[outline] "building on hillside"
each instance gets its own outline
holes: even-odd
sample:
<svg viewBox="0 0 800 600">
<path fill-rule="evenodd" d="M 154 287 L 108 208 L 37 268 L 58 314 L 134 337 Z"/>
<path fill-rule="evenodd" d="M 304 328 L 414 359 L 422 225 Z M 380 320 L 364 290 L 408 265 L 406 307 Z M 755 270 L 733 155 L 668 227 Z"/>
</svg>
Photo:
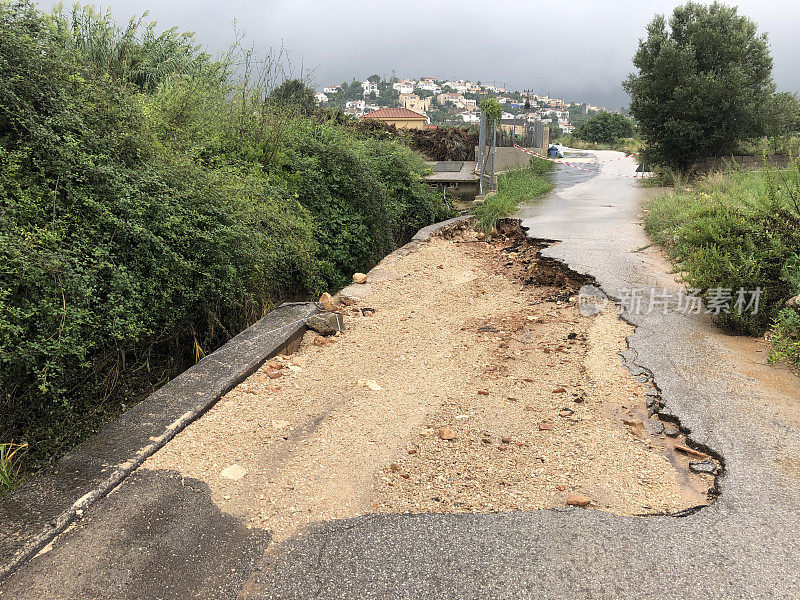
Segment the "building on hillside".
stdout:
<svg viewBox="0 0 800 600">
<path fill-rule="evenodd" d="M 314 94 L 315 98 L 315 99 L 318 104 L 322 104 L 328 102 L 328 97 L 325 93 L 319 92 L 318 92 Z"/>
<path fill-rule="evenodd" d="M 330 85 L 323 88 L 323 93 L 328 94 L 334 94 L 339 92 L 340 90 L 340 86 L 338 85 Z"/>
<path fill-rule="evenodd" d="M 415 81 L 406 79 L 397 81 L 391 86 L 401 94 L 413 94 L 416 83 Z"/>
<path fill-rule="evenodd" d="M 437 101 L 442 105 L 448 104 L 452 104 L 457 106 L 460 104 L 463 108 L 465 99 L 462 94 L 454 93 L 442 93 L 437 96 Z"/>
<path fill-rule="evenodd" d="M 519 135 L 521 136 L 525 134 L 529 125 L 525 120 L 519 119 L 507 119 L 503 118 L 501 121 L 501 130 L 505 133 Z"/>
<path fill-rule="evenodd" d="M 463 122 L 468 123 L 476 123 L 480 122 L 480 113 L 471 111 L 466 111 L 457 115 L 461 118 Z"/>
<path fill-rule="evenodd" d="M 575 126 L 568 123 L 559 123 L 559 128 L 566 134 L 571 134 L 575 131 Z"/>
<path fill-rule="evenodd" d="M 401 107 L 420 113 L 425 114 L 430 108 L 432 97 L 422 98 L 415 94 L 400 94 L 398 98 L 398 102 Z"/>
<path fill-rule="evenodd" d="M 431 80 L 421 80 L 416 86 L 416 88 L 422 90 L 431 92 L 435 95 L 442 94 L 442 89 L 435 81 Z"/>
<path fill-rule="evenodd" d="M 354 100 L 352 101 L 348 101 L 345 105 L 345 109 L 355 110 L 363 112 L 366 107 L 366 102 L 363 100 Z"/>
<path fill-rule="evenodd" d="M 371 119 L 394 125 L 399 129 L 424 129 L 428 121 L 428 117 L 424 115 L 402 107 L 396 108 L 382 108 L 363 115 L 360 119 Z"/>
<path fill-rule="evenodd" d="M 364 96 L 374 93 L 377 97 L 379 95 L 379 91 L 378 84 L 369 81 L 365 81 L 361 83 L 363 91 Z"/>
</svg>

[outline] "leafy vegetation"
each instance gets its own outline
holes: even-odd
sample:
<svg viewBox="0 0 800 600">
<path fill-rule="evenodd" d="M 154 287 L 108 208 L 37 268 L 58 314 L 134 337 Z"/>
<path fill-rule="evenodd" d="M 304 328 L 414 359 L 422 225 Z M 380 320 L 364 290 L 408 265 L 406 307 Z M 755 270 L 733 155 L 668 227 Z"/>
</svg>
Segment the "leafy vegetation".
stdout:
<svg viewBox="0 0 800 600">
<path fill-rule="evenodd" d="M 29 443 L 24 469 L 35 470 L 74 445 L 139 398 L 252 323 L 283 298 L 306 298 L 344 284 L 352 272 L 368 269 L 420 227 L 448 216 L 440 198 L 419 179 L 426 169 L 422 159 L 397 140 L 370 135 L 340 116 L 309 112 L 308 91 L 298 81 L 279 85 L 275 61 L 258 59 L 237 47 L 218 61 L 203 53 L 190 35 L 171 30 L 158 34 L 133 19 L 126 29 L 88 9 L 75 9 L 71 15 L 43 15 L 28 2 L 0 3 L 0 442 Z"/>
<path fill-rule="evenodd" d="M 766 35 L 758 33 L 755 22 L 738 14 L 736 9 L 715 2 L 709 5 L 690 2 L 675 8 L 669 24 L 663 15 L 656 16 L 647 27 L 647 38 L 641 40 L 633 61 L 639 73 L 629 75 L 623 86 L 631 97 L 630 111 L 638 123 L 645 146 L 644 157 L 647 163 L 667 166 L 679 170 L 688 170 L 700 157 L 730 155 L 739 141 L 760 133 L 764 125 L 762 117 L 770 103 L 775 87 L 771 78 L 772 62 Z"/>
<path fill-rule="evenodd" d="M 577 128 L 573 134 L 575 138 L 591 143 L 606 144 L 614 144 L 623 139 L 632 137 L 634 133 L 634 127 L 632 122 L 622 115 L 617 113 L 601 112 L 591 117 L 585 121 Z"/>
<path fill-rule="evenodd" d="M 674 261 L 689 286 L 706 290 L 712 288 L 751 289 L 762 288 L 758 313 L 732 311 L 719 317 L 720 324 L 736 332 L 759 336 L 771 327 L 776 357 L 800 364 L 799 319 L 796 310 L 786 307 L 786 301 L 800 293 L 800 171 L 797 163 L 782 171 L 767 170 L 762 173 L 734 173 L 710 175 L 693 186 L 656 198 L 651 204 L 645 220 L 646 227 L 654 241 L 663 246 Z"/>
<path fill-rule="evenodd" d="M 487 231 L 494 228 L 498 220 L 513 213 L 522 202 L 534 199 L 552 190 L 553 186 L 551 179 L 547 175 L 553 168 L 553 163 L 533 156 L 528 166 L 507 171 L 498 175 L 498 188 L 496 193 L 487 196 L 484 202 L 477 207 L 474 212 L 482 228 Z"/>
</svg>

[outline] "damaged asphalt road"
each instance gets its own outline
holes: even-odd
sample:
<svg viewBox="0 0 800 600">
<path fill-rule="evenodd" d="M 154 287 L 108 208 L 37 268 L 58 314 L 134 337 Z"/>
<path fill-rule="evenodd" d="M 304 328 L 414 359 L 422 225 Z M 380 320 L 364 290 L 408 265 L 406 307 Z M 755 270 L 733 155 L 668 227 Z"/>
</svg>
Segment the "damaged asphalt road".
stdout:
<svg viewBox="0 0 800 600">
<path fill-rule="evenodd" d="M 103 501 L 104 510 L 93 513 L 60 537 L 63 546 L 33 560 L 0 586 L 0 599 L 25 597 L 48 598 L 421 598 L 673 599 L 712 598 L 797 598 L 800 587 L 800 508 L 800 387 L 795 377 L 767 365 L 752 341 L 723 337 L 706 318 L 656 313 L 625 316 L 638 330 L 629 340 L 629 360 L 651 373 L 666 405 L 661 411 L 675 418 L 699 446 L 711 449 L 724 460 L 725 474 L 720 480 L 721 494 L 713 504 L 683 516 L 622 517 L 597 510 L 570 508 L 496 514 L 381 514 L 321 523 L 266 550 L 271 540 L 216 508 L 204 483 L 166 471 L 139 472 Z M 594 277 L 610 297 L 620 297 L 625 288 L 676 287 L 661 256 L 656 251 L 636 252 L 649 243 L 640 225 L 641 205 L 649 192 L 614 174 L 634 171 L 631 159 L 602 164 L 602 174 L 559 177 L 557 190 L 539 203 L 523 208 L 520 215 L 531 237 L 562 241 L 544 250 L 543 255 L 566 262 L 574 270 Z M 78 566 L 91 575 L 79 578 L 82 588 L 71 587 L 69 577 Z M 597 152 L 602 161 L 620 154 Z"/>
<path fill-rule="evenodd" d="M 721 335 L 706 318 L 658 312 L 625 316 L 638 330 L 628 341 L 637 363 L 652 372 L 665 402 L 664 413 L 674 415 L 697 443 L 713 449 L 725 460 L 726 471 L 716 503 L 683 517 L 621 517 L 597 511 L 566 509 L 486 515 L 380 515 L 322 524 L 305 536 L 289 540 L 269 556 L 255 578 L 252 598 L 554 598 L 575 599 L 797 598 L 800 587 L 800 415 L 800 386 L 793 375 L 765 365 L 751 345 Z M 520 215 L 531 237 L 562 240 L 542 253 L 565 262 L 573 269 L 594 277 L 609 295 L 617 298 L 625 288 L 678 287 L 667 273 L 670 269 L 657 252 L 636 252 L 649 243 L 641 226 L 641 205 L 649 191 L 638 188 L 632 180 L 615 175 L 634 171 L 632 158 L 603 164 L 602 174 L 573 185 L 561 185 L 542 202 L 523 208 Z M 597 152 L 600 160 L 619 157 L 618 153 Z"/>
</svg>

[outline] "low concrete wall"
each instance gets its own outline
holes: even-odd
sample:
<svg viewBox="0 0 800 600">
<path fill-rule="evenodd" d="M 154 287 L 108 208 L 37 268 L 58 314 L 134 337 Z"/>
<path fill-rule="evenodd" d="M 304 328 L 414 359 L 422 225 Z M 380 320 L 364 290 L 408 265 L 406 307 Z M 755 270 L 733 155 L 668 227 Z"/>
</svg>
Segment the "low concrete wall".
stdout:
<svg viewBox="0 0 800 600">
<path fill-rule="evenodd" d="M 497 147 L 495 150 L 495 172 L 526 166 L 530 163 L 532 157 L 529 155 L 514 147 Z M 487 172 L 491 164 L 491 148 L 487 146 L 487 152 L 488 158 L 486 164 Z M 541 153 L 542 149 L 532 149 Z M 476 146 L 476 156 L 478 149 Z"/>
<path fill-rule="evenodd" d="M 305 330 L 305 319 L 319 311 L 315 303 L 296 303 L 279 307 L 136 405 L 57 461 L 53 468 L 40 473 L 13 493 L 0 500 L 0 580 L 31 557 L 71 524 L 89 506 L 109 493 L 148 458 L 212 406 L 225 394 L 259 368 L 265 361 L 299 340 Z"/>
<path fill-rule="evenodd" d="M 738 168 L 746 171 L 759 169 L 764 167 L 765 162 L 765 157 L 761 155 L 735 155 L 727 157 L 712 157 L 703 159 L 697 163 L 696 167 L 699 172 L 706 173 L 722 171 L 726 171 L 729 167 Z M 775 168 L 786 168 L 790 161 L 789 155 L 767 155 L 766 161 L 769 166 Z"/>
</svg>

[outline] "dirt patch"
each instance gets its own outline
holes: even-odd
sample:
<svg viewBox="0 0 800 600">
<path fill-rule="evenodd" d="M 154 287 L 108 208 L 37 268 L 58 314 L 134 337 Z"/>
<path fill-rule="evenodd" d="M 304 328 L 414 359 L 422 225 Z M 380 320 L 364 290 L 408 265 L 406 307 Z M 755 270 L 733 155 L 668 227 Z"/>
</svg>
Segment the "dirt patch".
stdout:
<svg viewBox="0 0 800 600">
<path fill-rule="evenodd" d="M 706 502 L 713 476 L 689 473 L 673 448 L 682 438 L 665 438 L 647 409 L 649 383 L 632 377 L 618 356 L 630 331 L 611 309 L 594 317 L 581 315 L 575 303 L 580 277 L 538 257 L 538 244 L 527 241 L 519 228 L 508 224 L 491 241 L 467 227 L 434 238 L 412 253 L 391 255 L 371 275 L 371 283 L 343 293 L 353 305 L 342 307 L 347 327 L 344 334 L 324 340 L 309 332 L 295 355 L 271 361 L 148 461 L 146 468 L 169 468 L 208 483 L 214 499 L 224 511 L 247 518 L 251 526 L 269 529 L 279 541 L 312 521 L 350 517 L 374 511 L 496 511 L 563 506 L 571 494 L 587 495 L 592 506 L 622 514 L 672 513 Z"/>
</svg>

